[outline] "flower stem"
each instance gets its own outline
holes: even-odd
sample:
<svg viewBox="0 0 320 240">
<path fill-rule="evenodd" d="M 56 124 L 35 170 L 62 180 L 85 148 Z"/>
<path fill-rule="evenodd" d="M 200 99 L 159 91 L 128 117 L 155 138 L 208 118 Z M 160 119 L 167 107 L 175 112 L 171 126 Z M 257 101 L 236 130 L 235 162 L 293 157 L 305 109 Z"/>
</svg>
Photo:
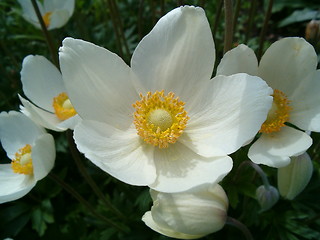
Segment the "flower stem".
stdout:
<svg viewBox="0 0 320 240">
<path fill-rule="evenodd" d="M 257 56 L 260 61 L 262 54 L 263 48 L 265 36 L 267 30 L 268 24 L 271 14 L 273 4 L 273 0 L 269 0 L 267 11 L 265 15 L 265 17 L 262 29 L 261 30 L 259 40 L 259 47 L 257 55 Z"/>
<path fill-rule="evenodd" d="M 75 198 L 88 209 L 91 213 L 93 215 L 97 218 L 114 227 L 120 231 L 122 232 L 126 231 L 112 221 L 95 211 L 94 207 L 79 194 L 76 190 L 59 178 L 59 177 L 52 173 L 49 173 L 48 176 L 54 181 L 61 186 L 61 187 Z"/>
<path fill-rule="evenodd" d="M 243 234 L 247 240 L 253 240 L 253 237 L 250 231 L 249 230 L 244 224 L 237 220 L 233 218 L 228 216 L 227 219 L 226 224 L 233 226 L 239 229 Z"/>
<path fill-rule="evenodd" d="M 48 31 L 41 14 L 38 6 L 36 0 L 31 0 L 32 4 L 38 19 L 41 26 L 42 31 L 45 37 L 53 62 L 56 67 L 59 68 L 59 64 L 58 57 L 56 53 L 56 48 Z"/>
<path fill-rule="evenodd" d="M 232 0 L 224 0 L 225 19 L 225 30 L 224 49 L 224 54 L 232 48 L 233 36 L 233 11 Z"/>
<path fill-rule="evenodd" d="M 79 171 L 85 179 L 92 189 L 95 194 L 102 200 L 107 207 L 109 209 L 118 216 L 123 219 L 127 218 L 118 210 L 118 209 L 114 207 L 110 201 L 104 195 L 101 191 L 100 189 L 88 173 L 81 160 L 81 158 L 73 140 L 72 131 L 68 129 L 67 133 L 67 137 L 71 154 L 77 166 Z"/>
<path fill-rule="evenodd" d="M 267 189 L 269 189 L 270 185 L 270 184 L 266 175 L 260 166 L 256 164 L 251 161 L 248 160 L 243 162 L 239 165 L 238 170 L 233 179 L 235 180 L 238 176 L 244 166 L 250 166 L 255 169 L 256 172 L 258 173 L 262 180 L 263 184 L 266 188 Z"/>
<path fill-rule="evenodd" d="M 223 0 L 219 0 L 218 5 L 217 3 L 217 8 L 215 14 L 214 22 L 212 32 L 212 33 L 214 37 L 216 33 L 219 25 L 220 19 L 221 14 L 223 5 Z"/>
<path fill-rule="evenodd" d="M 245 33 L 245 43 L 247 43 L 249 39 L 252 27 L 252 26 L 254 19 L 256 11 L 257 0 L 252 0 L 251 3 L 250 9 L 248 22 Z"/>
</svg>

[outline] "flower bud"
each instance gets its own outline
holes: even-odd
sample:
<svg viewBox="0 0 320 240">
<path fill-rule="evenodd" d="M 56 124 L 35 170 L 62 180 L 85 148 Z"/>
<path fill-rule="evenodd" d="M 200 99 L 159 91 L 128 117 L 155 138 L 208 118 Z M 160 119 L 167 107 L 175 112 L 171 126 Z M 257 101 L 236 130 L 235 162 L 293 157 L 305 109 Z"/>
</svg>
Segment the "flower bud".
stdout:
<svg viewBox="0 0 320 240">
<path fill-rule="evenodd" d="M 262 185 L 258 187 L 256 191 L 256 196 L 259 203 L 261 207 L 261 211 L 265 211 L 270 209 L 273 205 L 275 205 L 279 199 L 279 195 L 278 190 L 274 187 L 273 186 L 265 187 L 265 185 Z"/>
<path fill-rule="evenodd" d="M 291 200 L 295 198 L 307 185 L 311 178 L 313 170 L 312 162 L 308 154 L 306 153 L 296 157 L 291 157 L 291 163 L 285 167 L 278 169 L 278 187 L 280 195 L 287 199 Z"/>
<path fill-rule="evenodd" d="M 196 239 L 217 231 L 221 229 L 225 224 L 227 216 L 228 200 L 226 194 L 221 186 L 217 184 L 215 185 L 204 184 L 184 192 L 174 193 L 164 193 L 150 190 L 150 193 L 153 200 L 153 205 L 150 211 L 146 212 L 142 218 L 146 225 L 155 231 L 170 237 L 182 239 Z"/>
<path fill-rule="evenodd" d="M 314 20 L 312 20 L 307 24 L 305 32 L 305 36 L 306 40 L 319 40 L 320 38 L 320 21 Z"/>
</svg>

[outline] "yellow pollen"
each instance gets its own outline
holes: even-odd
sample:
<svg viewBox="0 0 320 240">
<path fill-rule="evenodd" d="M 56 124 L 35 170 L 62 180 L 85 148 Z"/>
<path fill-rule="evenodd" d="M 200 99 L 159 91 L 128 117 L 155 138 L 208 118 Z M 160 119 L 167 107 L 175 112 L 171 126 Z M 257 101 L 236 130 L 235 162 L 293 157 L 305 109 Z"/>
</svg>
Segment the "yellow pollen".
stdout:
<svg viewBox="0 0 320 240">
<path fill-rule="evenodd" d="M 64 92 L 58 95 L 59 96 L 54 97 L 53 102 L 53 107 L 55 111 L 56 116 L 61 120 L 65 120 L 77 114 L 70 101 L 66 93 Z"/>
<path fill-rule="evenodd" d="M 290 102 L 287 98 L 287 97 L 282 91 L 275 89 L 273 95 L 273 101 L 271 109 L 269 111 L 266 121 L 263 123 L 259 132 L 263 133 L 267 133 L 278 132 L 285 124 L 289 119 L 290 115 L 290 112 L 293 108 L 289 106 Z"/>
<path fill-rule="evenodd" d="M 140 95 L 141 100 L 133 104 L 133 106 L 136 110 L 134 114 L 134 123 L 136 127 L 138 135 L 142 137 L 143 140 L 149 144 L 163 148 L 167 148 L 171 142 L 171 144 L 175 143 L 182 133 L 186 126 L 188 119 L 187 113 L 184 109 L 184 102 L 180 101 L 178 97 L 175 98 L 174 93 L 170 92 L 166 95 L 164 95 L 164 90 L 153 92 L 155 93 L 148 92 L 146 96 Z"/>
<path fill-rule="evenodd" d="M 15 155 L 15 158 L 12 160 L 11 165 L 13 172 L 21 174 L 25 174 L 28 175 L 33 173 L 33 168 L 31 154 L 31 146 L 28 144 L 22 148 L 21 147 Z"/>
<path fill-rule="evenodd" d="M 50 20 L 52 13 L 53 12 L 47 12 L 42 16 L 44 17 L 42 17 L 46 27 L 48 28 L 50 24 Z"/>
</svg>

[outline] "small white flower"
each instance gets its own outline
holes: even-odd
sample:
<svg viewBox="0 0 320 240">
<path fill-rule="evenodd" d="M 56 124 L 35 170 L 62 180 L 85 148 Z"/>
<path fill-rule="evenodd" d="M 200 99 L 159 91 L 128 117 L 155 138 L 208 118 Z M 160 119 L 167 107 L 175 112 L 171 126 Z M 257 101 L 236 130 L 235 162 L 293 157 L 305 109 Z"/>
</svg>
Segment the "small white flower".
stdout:
<svg viewBox="0 0 320 240">
<path fill-rule="evenodd" d="M 65 25 L 73 13 L 75 4 L 75 0 L 44 0 L 43 3 L 37 0 L 37 4 L 39 8 L 41 15 L 48 30 L 59 28 Z M 34 9 L 31 1 L 27 0 L 18 0 L 22 8 L 24 19 L 38 28 L 41 28 L 39 21 Z"/>
<path fill-rule="evenodd" d="M 0 113 L 0 138 L 2 146 L 6 152 L 8 157 L 12 160 L 11 164 L 0 164 L 0 203 L 2 203 L 15 200 L 24 196 L 34 187 L 36 183 L 47 175 L 53 167 L 55 158 L 55 148 L 53 136 L 45 132 L 44 128 L 37 125 L 22 113 L 12 111 L 8 113 L 4 112 Z"/>
<path fill-rule="evenodd" d="M 125 64 L 121 58 L 105 49 L 81 40 L 66 38 L 60 50 L 60 63 L 64 82 L 73 105 L 83 120 L 75 127 L 74 136 L 78 149 L 95 164 L 113 176 L 127 183 L 137 185 L 146 185 L 161 192 L 173 192 L 182 191 L 204 183 L 212 183 L 220 181 L 232 168 L 232 159 L 227 155 L 236 151 L 246 142 L 253 138 L 265 119 L 272 102 L 272 90 L 259 78 L 240 73 L 229 77 L 220 76 L 210 80 L 213 71 L 215 52 L 211 31 L 203 9 L 186 6 L 175 9 L 160 19 L 154 28 L 139 44 L 133 54 L 130 67 Z"/>
<path fill-rule="evenodd" d="M 23 61 L 21 73 L 21 80 L 24 94 L 35 104 L 33 104 L 19 95 L 22 105 L 21 111 L 41 126 L 56 131 L 63 131 L 69 128 L 73 129 L 80 119 L 73 107 L 69 99 L 65 89 L 61 74 L 55 66 L 43 56 L 36 56 L 30 55 L 25 57 Z"/>
<path fill-rule="evenodd" d="M 296 157 L 291 157 L 291 163 L 283 168 L 278 168 L 278 188 L 281 196 L 287 199 L 291 200 L 295 198 L 299 194 L 303 191 L 309 182 L 312 176 L 313 170 L 313 165 L 310 157 L 307 153 L 303 153 L 303 154 Z"/>
<path fill-rule="evenodd" d="M 320 131 L 320 96 L 319 92 L 320 86 L 320 71 L 316 69 L 317 65 L 317 56 L 313 47 L 302 38 L 284 38 L 272 44 L 267 50 L 263 56 L 258 67 L 258 61 L 253 51 L 245 45 L 240 45 L 226 53 L 218 67 L 217 72 L 222 75 L 228 75 L 243 72 L 251 75 L 258 76 L 265 80 L 274 90 L 273 94 L 274 100 L 267 119 L 260 129 L 261 137 L 250 147 L 248 155 L 253 162 L 260 164 L 264 164 L 273 167 L 282 167 L 290 163 L 290 156 L 296 156 L 307 150 L 312 145 L 312 140 L 310 136 L 304 132 L 296 129 L 285 124 L 287 121 L 301 129 L 311 131 Z"/>
<path fill-rule="evenodd" d="M 206 184 L 206 185 L 196 187 L 185 192 L 177 193 L 164 193 L 150 190 L 150 193 L 153 200 L 153 205 L 150 211 L 146 212 L 142 218 L 146 225 L 155 231 L 170 237 L 182 239 L 194 239 L 199 238 L 222 229 L 226 222 L 227 217 L 228 199 L 223 189 L 220 185 L 210 185 Z"/>
</svg>

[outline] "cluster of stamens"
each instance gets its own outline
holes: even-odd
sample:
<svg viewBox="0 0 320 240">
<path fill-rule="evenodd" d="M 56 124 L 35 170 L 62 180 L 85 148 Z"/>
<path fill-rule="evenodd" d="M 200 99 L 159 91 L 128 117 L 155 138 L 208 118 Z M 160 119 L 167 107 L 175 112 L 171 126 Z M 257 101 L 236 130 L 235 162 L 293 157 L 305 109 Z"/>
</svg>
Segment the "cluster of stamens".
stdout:
<svg viewBox="0 0 320 240">
<path fill-rule="evenodd" d="M 267 133 L 278 132 L 284 126 L 286 122 L 288 122 L 292 108 L 293 107 L 289 106 L 290 102 L 291 101 L 287 99 L 287 97 L 282 91 L 275 89 L 273 95 L 273 101 L 271 109 L 269 111 L 266 121 L 263 123 L 259 132 L 263 133 Z"/>
<path fill-rule="evenodd" d="M 33 167 L 31 155 L 31 145 L 27 144 L 22 148 L 19 149 L 17 153 L 15 153 L 15 158 L 12 160 L 11 165 L 13 172 L 21 174 L 26 174 L 28 175 L 33 173 Z"/>
<path fill-rule="evenodd" d="M 48 28 L 50 24 L 50 20 L 52 13 L 53 12 L 46 12 L 42 17 L 42 18 L 44 22 L 46 27 Z"/>
<path fill-rule="evenodd" d="M 171 144 L 175 143 L 182 133 L 185 128 L 189 118 L 184 108 L 185 103 L 179 100 L 180 99 L 173 94 L 175 93 L 169 92 L 165 97 L 164 90 L 153 92 L 155 93 L 148 92 L 146 96 L 140 94 L 141 100 L 133 104 L 133 106 L 136 110 L 134 114 L 134 123 L 137 130 L 137 134 L 146 142 L 160 148 L 167 148 L 171 142 Z"/>
<path fill-rule="evenodd" d="M 56 116 L 61 120 L 65 120 L 77 114 L 70 101 L 67 94 L 64 92 L 58 95 L 59 96 L 54 97 L 53 102 L 53 107 L 55 111 Z"/>
</svg>

